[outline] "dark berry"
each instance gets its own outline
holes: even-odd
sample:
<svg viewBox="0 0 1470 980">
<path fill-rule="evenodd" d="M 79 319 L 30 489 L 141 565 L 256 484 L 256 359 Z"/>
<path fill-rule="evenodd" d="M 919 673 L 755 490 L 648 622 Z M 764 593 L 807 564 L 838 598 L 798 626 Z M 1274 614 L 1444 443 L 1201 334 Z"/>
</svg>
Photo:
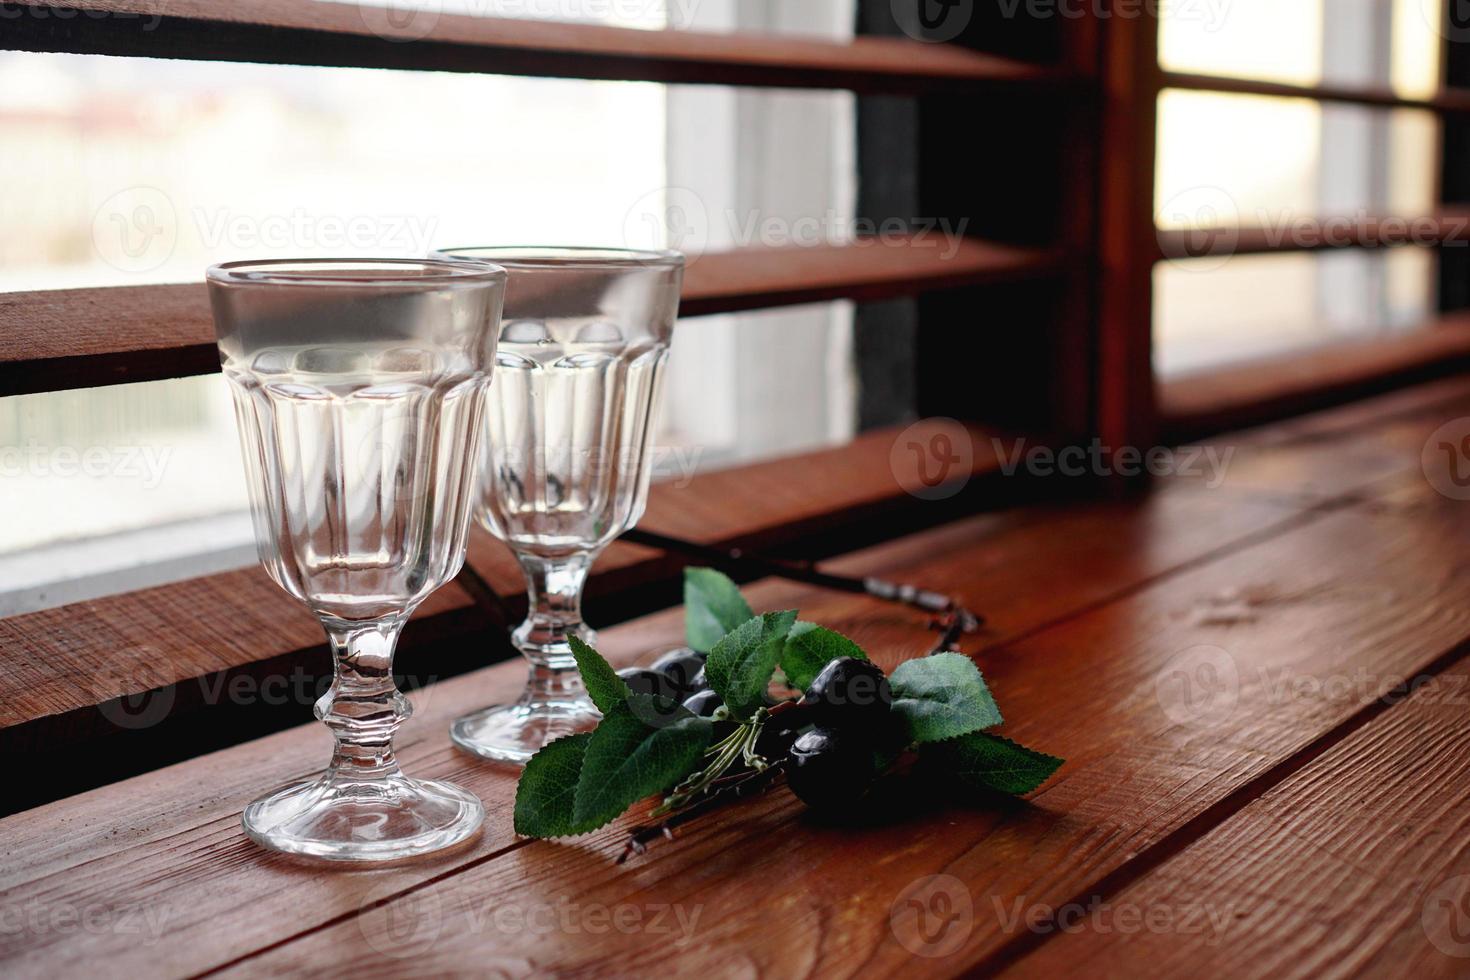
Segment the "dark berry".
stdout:
<svg viewBox="0 0 1470 980">
<path fill-rule="evenodd" d="M 693 693 L 701 688 L 694 683 L 697 676 L 702 678 L 702 672 L 705 665 L 705 655 L 688 648 L 677 648 L 661 656 L 651 665 L 650 669 L 666 676 L 683 692 Z"/>
<path fill-rule="evenodd" d="M 839 658 L 827 664 L 807 689 L 801 703 L 815 709 L 815 723 L 827 727 L 853 727 L 881 724 L 888 716 L 892 703 L 892 695 L 889 683 L 882 670 L 870 662 L 853 658 Z"/>
<path fill-rule="evenodd" d="M 678 702 L 683 700 L 684 694 L 666 675 L 644 668 L 626 668 L 616 672 L 633 693 L 656 695 Z"/>
<path fill-rule="evenodd" d="M 704 690 L 693 694 L 684 701 L 684 707 L 699 717 L 711 717 L 717 709 L 724 704 L 718 694 L 711 690 Z"/>
<path fill-rule="evenodd" d="M 788 754 L 787 776 L 788 784 L 797 797 L 814 809 L 833 809 L 854 804 L 867 793 L 875 777 L 874 761 L 871 743 L 859 734 L 833 729 L 815 728 L 797 737 Z"/>
</svg>

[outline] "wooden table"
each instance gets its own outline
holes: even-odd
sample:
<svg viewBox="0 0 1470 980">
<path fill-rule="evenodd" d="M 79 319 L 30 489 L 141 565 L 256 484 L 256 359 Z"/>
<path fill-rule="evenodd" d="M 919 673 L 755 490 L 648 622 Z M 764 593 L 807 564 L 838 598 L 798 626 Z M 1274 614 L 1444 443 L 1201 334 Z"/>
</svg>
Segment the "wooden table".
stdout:
<svg viewBox="0 0 1470 980">
<path fill-rule="evenodd" d="M 445 725 L 456 714 L 514 693 L 523 678 L 518 664 L 505 663 L 423 689 L 399 746 L 406 769 L 461 782 L 486 800 L 484 835 L 465 850 L 420 863 L 369 872 L 322 871 L 263 852 L 242 837 L 238 815 L 253 796 L 322 765 L 330 742 L 320 725 L 292 729 L 0 820 L 0 976 L 84 975 L 682 974 L 708 977 L 986 973 L 1204 976 L 1470 975 L 1470 505 L 1440 492 L 1449 474 L 1421 464 L 1426 441 L 1442 424 L 1470 415 L 1470 379 L 1459 378 L 1209 444 L 1231 456 L 1223 483 L 1177 474 L 1136 500 L 1031 507 L 962 521 L 841 557 L 829 566 L 955 592 L 989 621 L 968 643 L 1003 705 L 1008 735 L 1069 761 L 1047 786 L 1022 803 L 916 812 L 897 794 L 850 827 L 814 821 L 783 789 L 716 816 L 619 867 L 629 819 L 569 844 L 517 839 L 509 824 L 516 775 L 452 750 Z M 849 634 L 890 667 L 931 642 L 921 615 L 858 597 L 766 580 L 747 591 L 757 608 L 791 607 Z M 680 636 L 680 612 L 673 609 L 604 630 L 606 653 L 625 664 Z"/>
</svg>

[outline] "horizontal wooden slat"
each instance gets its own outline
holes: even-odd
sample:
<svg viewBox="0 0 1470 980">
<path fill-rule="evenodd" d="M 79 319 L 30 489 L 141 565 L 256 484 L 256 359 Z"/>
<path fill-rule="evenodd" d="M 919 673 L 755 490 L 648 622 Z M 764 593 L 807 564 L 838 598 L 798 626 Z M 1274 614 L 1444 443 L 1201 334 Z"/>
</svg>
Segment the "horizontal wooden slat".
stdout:
<svg viewBox="0 0 1470 980">
<path fill-rule="evenodd" d="M 1417 329 L 1365 340 L 1341 342 L 1172 378 L 1161 383 L 1159 397 L 1162 429 L 1169 440 L 1180 442 L 1231 429 L 1254 425 L 1347 401 L 1470 367 L 1470 313 L 1450 314 Z"/>
<path fill-rule="evenodd" d="M 1002 615 L 996 634 L 967 639 L 1008 714 L 1006 733 L 1069 758 L 1059 777 L 1028 803 L 919 811 L 897 790 L 865 821 L 818 822 L 781 791 L 742 804 L 739 813 L 711 817 L 627 866 L 614 865 L 628 822 L 569 843 L 527 842 L 509 833 L 515 774 L 453 753 L 443 729 L 454 713 L 516 689 L 521 672 L 509 664 L 424 691 L 401 756 L 414 772 L 458 779 L 487 800 L 486 835 L 465 852 L 368 875 L 326 873 L 256 850 L 238 830 L 239 807 L 264 788 L 312 770 L 330 743 L 318 725 L 289 732 L 0 821 L 8 845 L 0 889 L 13 907 L 49 913 L 0 936 L 0 962 L 11 976 L 56 975 L 105 962 L 111 970 L 193 973 L 227 964 L 248 975 L 376 970 L 621 975 L 645 967 L 651 946 L 680 974 L 887 975 L 914 970 L 914 934 L 895 931 L 889 918 L 909 887 L 927 875 L 948 874 L 971 896 L 970 914 L 925 967 L 945 975 L 1012 964 L 1014 951 L 1041 939 L 1010 917 L 1083 900 L 1162 848 L 1170 854 L 1238 810 L 1284 765 L 1360 716 L 1360 697 L 1280 698 L 1264 679 L 1280 674 L 1317 683 L 1358 667 L 1409 676 L 1470 634 L 1470 580 L 1461 570 L 1466 524 L 1450 509 L 1341 505 L 1302 512 L 1287 527 L 1216 538 L 1212 552 L 1179 566 L 1181 533 L 1200 543 L 1246 519 L 1239 497 L 1184 488 L 1169 518 L 1157 509 L 1160 499 L 1038 510 L 1017 529 L 1015 514 L 970 520 L 842 560 L 844 572 L 946 584 L 977 608 Z M 764 582 L 750 591 L 758 609 L 799 605 L 810 618 L 842 628 L 889 666 L 924 649 L 923 617 L 854 597 Z M 506 909 L 525 917 L 653 905 L 682 910 L 691 935 L 596 928 L 518 928 L 495 916 Z M 1169 700 L 1165 681 L 1191 664 L 1178 656 L 1201 645 L 1224 647 L 1239 682 L 1219 704 Z M 679 635 L 679 615 L 672 611 L 604 632 L 606 649 L 620 665 Z M 124 908 L 157 928 L 145 943 L 119 929 L 60 930 L 47 927 L 52 908 L 89 909 L 94 919 Z M 1337 561 L 1348 541 L 1357 560 Z"/>
<path fill-rule="evenodd" d="M 636 29 L 443 13 L 439 4 L 338 3 L 265 0 L 244 4 L 220 0 L 73 0 L 60 5 L 8 4 L 0 46 L 10 49 L 218 61 L 235 61 L 687 83 L 837 88 L 862 92 L 999 91 L 1012 95 L 1059 86 L 1071 79 L 1062 70 L 1024 63 L 946 45 L 879 37 L 860 37 L 844 43 L 783 36 Z"/>
<path fill-rule="evenodd" d="M 843 446 L 703 473 L 686 482 L 673 480 L 654 484 L 638 528 L 703 545 L 757 550 L 784 547 L 822 533 L 841 533 L 861 537 L 868 523 L 925 508 L 925 502 L 909 493 L 904 486 L 916 486 L 913 455 L 901 442 L 924 446 L 936 435 L 952 438 L 954 426 L 936 422 L 932 426 L 890 427 L 865 432 Z M 620 540 L 598 557 L 588 595 L 605 596 L 670 576 L 684 563 L 680 558 Z M 521 572 L 505 545 L 479 530 L 472 535 L 466 566 L 500 594 L 515 595 L 524 588 Z M 967 430 L 971 448 L 967 464 L 957 465 L 944 479 L 957 495 L 970 482 L 1000 471 L 1000 453 L 1011 451 L 1013 438 L 975 425 Z"/>
<path fill-rule="evenodd" d="M 1165 88 L 1289 98 L 1302 98 L 1317 101 L 1352 104 L 1376 108 L 1419 109 L 1451 113 L 1470 113 L 1470 91 L 1455 89 L 1444 90 L 1429 98 L 1402 97 L 1389 89 L 1364 86 L 1324 85 L 1302 85 L 1255 79 L 1172 71 L 1162 72 L 1161 84 Z"/>
<path fill-rule="evenodd" d="M 218 371 L 209 301 L 202 284 L 39 291 L 0 294 L 0 396 L 34 392 L 163 379 Z M 995 281 L 1016 281 L 1049 274 L 1061 268 L 1062 259 L 1053 253 L 964 239 L 947 241 L 936 235 L 912 240 L 866 241 L 840 246 L 748 248 L 697 256 L 688 270 L 680 311 L 685 317 L 842 298 L 871 300 Z"/>
<path fill-rule="evenodd" d="M 1429 246 L 1470 242 L 1470 211 L 1444 211 L 1417 217 L 1329 217 L 1284 220 L 1278 227 L 1261 226 L 1217 227 L 1193 229 L 1159 229 L 1158 234 L 1160 258 L 1176 260 L 1217 256 L 1314 251 L 1348 248 L 1397 247 L 1407 245 Z"/>
</svg>

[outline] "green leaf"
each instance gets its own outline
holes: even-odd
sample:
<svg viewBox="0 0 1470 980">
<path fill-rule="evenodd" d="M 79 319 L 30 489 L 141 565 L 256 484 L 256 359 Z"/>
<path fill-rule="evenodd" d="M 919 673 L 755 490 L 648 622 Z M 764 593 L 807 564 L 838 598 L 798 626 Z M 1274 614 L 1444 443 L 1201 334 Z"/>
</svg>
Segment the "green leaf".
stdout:
<svg viewBox="0 0 1470 980">
<path fill-rule="evenodd" d="M 579 826 L 574 819 L 575 795 L 587 745 L 592 736 L 585 732 L 560 738 L 547 744 L 529 759 L 518 781 L 514 812 L 514 828 L 517 834 L 541 838 L 576 835 L 595 828 L 591 826 Z"/>
<path fill-rule="evenodd" d="M 795 609 L 756 616 L 746 621 L 719 641 L 710 652 L 706 667 L 706 674 L 711 686 L 721 697 L 730 713 L 738 720 L 747 720 L 763 704 L 773 674 L 796 616 Z"/>
<path fill-rule="evenodd" d="M 707 653 L 727 634 L 755 615 L 733 581 L 723 574 L 711 568 L 686 568 L 684 574 L 684 594 L 686 629 L 686 643 L 697 652 Z"/>
<path fill-rule="evenodd" d="M 700 718 L 668 699 L 646 694 L 632 693 L 611 707 L 595 731 L 590 734 L 577 782 L 572 824 L 581 830 L 598 828 L 619 816 L 638 800 L 667 789 L 697 767 L 712 739 L 713 725 L 708 719 Z"/>
<path fill-rule="evenodd" d="M 786 637 L 780 663 L 787 685 L 804 692 L 829 661 L 845 657 L 866 660 L 867 656 L 857 644 L 842 634 L 809 622 L 797 621 Z"/>
<path fill-rule="evenodd" d="M 1003 737 L 981 732 L 975 732 L 950 741 L 923 746 L 922 753 L 926 761 L 936 765 L 942 775 L 958 780 L 967 787 L 992 790 L 1015 795 L 1027 793 L 1042 785 L 1062 764 L 1064 760 L 1029 749 Z"/>
<path fill-rule="evenodd" d="M 614 704 L 626 698 L 630 692 L 626 684 L 598 652 L 575 635 L 568 635 L 568 641 L 589 696 L 598 710 L 606 714 Z"/>
<path fill-rule="evenodd" d="M 976 665 L 967 657 L 958 653 L 947 652 L 907 661 L 894 670 L 889 679 L 894 699 L 894 709 L 905 719 L 912 742 L 921 743 L 941 741 L 1000 724 L 1003 718 Z"/>
</svg>

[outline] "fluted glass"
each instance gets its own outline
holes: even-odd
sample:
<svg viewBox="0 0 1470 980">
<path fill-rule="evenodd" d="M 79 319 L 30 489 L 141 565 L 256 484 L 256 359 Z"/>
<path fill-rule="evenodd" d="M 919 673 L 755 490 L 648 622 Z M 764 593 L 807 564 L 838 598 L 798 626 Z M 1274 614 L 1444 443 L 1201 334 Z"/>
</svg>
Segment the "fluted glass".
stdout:
<svg viewBox="0 0 1470 980">
<path fill-rule="evenodd" d="M 393 736 L 411 709 L 393 681 L 393 652 L 401 627 L 418 604 L 457 573 L 463 561 L 484 412 L 504 289 L 505 271 L 484 263 L 392 260 L 232 262 L 209 269 L 208 278 L 223 368 L 234 397 L 259 556 L 271 579 L 315 613 L 326 630 L 334 661 L 334 682 L 314 708 L 337 742 L 327 771 L 253 802 L 242 815 L 246 833 L 265 847 L 320 858 L 357 861 L 391 860 L 442 848 L 466 839 L 480 827 L 484 810 L 476 797 L 449 783 L 408 779 L 401 773 L 393 751 Z"/>
<path fill-rule="evenodd" d="M 509 274 L 505 312 L 496 358 L 496 381 L 488 400 L 486 445 L 482 455 L 477 520 L 515 553 L 527 580 L 529 613 L 511 637 L 529 663 L 529 682 L 517 702 L 489 707 L 457 720 L 450 730 L 457 745 L 484 757 L 521 764 L 550 739 L 592 727 L 600 717 L 582 687 L 568 643 L 570 634 L 595 642 L 581 615 L 582 586 L 598 553 L 643 515 L 651 469 L 650 434 L 678 304 L 684 259 L 676 253 L 597 249 L 476 248 L 445 250 L 439 256 L 484 259 L 505 267 Z"/>
</svg>

